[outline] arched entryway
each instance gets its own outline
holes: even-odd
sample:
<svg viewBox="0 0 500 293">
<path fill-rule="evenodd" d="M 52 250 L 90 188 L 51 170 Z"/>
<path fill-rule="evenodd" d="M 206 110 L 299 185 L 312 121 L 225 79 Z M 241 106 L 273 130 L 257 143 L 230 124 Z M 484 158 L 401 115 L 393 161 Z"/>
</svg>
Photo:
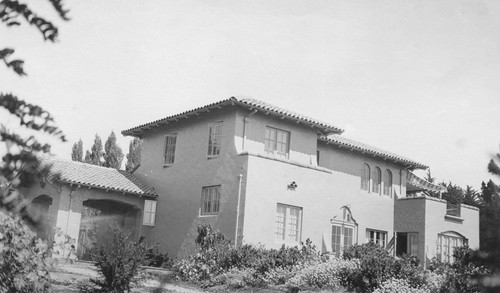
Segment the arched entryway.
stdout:
<svg viewBox="0 0 500 293">
<path fill-rule="evenodd" d="M 109 228 L 115 226 L 130 234 L 133 240 L 138 232 L 136 230 L 137 222 L 140 217 L 139 208 L 133 205 L 118 201 L 112 200 L 87 200 L 83 202 L 77 250 L 77 255 L 79 259 L 90 260 L 90 250 L 97 245 L 103 245 L 110 244 L 113 236 L 110 232 Z"/>
<path fill-rule="evenodd" d="M 46 241 L 49 245 L 52 243 L 53 233 L 50 222 L 49 215 L 49 211 L 53 201 L 51 197 L 47 195 L 43 194 L 38 196 L 32 200 L 29 210 L 30 214 L 36 221 L 35 225 L 33 228 L 36 232 L 38 237 Z"/>
</svg>

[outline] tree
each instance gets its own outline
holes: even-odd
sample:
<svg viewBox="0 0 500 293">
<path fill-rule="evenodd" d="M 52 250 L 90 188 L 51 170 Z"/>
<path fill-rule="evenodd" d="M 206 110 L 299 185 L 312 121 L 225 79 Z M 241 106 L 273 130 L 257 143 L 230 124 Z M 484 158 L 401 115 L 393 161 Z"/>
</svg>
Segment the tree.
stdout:
<svg viewBox="0 0 500 293">
<path fill-rule="evenodd" d="M 0 162 L 0 207 L 22 213 L 24 218 L 30 219 L 26 212 L 25 203 L 16 188 L 20 185 L 26 185 L 44 176 L 48 169 L 41 170 L 36 155 L 40 153 L 48 153 L 51 145 L 40 143 L 34 134 L 26 137 L 8 129 L 6 125 L 0 124 L 0 141 L 6 145 L 0 149 L 5 151 Z M 18 119 L 20 126 L 33 133 L 43 132 L 55 137 L 61 141 L 66 141 L 64 134 L 56 125 L 50 113 L 39 106 L 25 102 L 13 94 L 0 92 L 0 107 Z M 19 26 L 23 21 L 36 27 L 41 33 L 44 39 L 54 42 L 58 35 L 58 29 L 49 21 L 40 17 L 30 9 L 27 5 L 15 0 L 0 0 L 0 21 L 9 27 Z M 17 75 L 22 76 L 27 75 L 23 68 L 24 61 L 19 59 L 10 60 L 15 51 L 11 48 L 2 48 L 0 52 L 0 59 L 8 69 L 12 69 Z M 62 19 L 68 20 L 67 11 L 62 7 L 61 0 L 48 0 Z"/>
<path fill-rule="evenodd" d="M 116 144 L 116 136 L 114 132 L 115 131 L 112 131 L 105 144 L 104 165 L 106 167 L 114 168 L 116 169 L 120 169 L 123 159 L 124 156 L 122 151 L 120 147 Z"/>
<path fill-rule="evenodd" d="M 140 164 L 141 158 L 142 145 L 142 141 L 138 138 L 135 138 L 130 142 L 129 147 L 129 152 L 126 157 L 127 157 L 126 170 L 130 172 L 131 172 L 137 168 Z"/>
<path fill-rule="evenodd" d="M 465 190 L 463 190 L 463 203 L 469 205 L 477 207 L 479 207 L 483 204 L 481 196 L 478 191 L 472 188 L 471 186 L 467 185 Z"/>
<path fill-rule="evenodd" d="M 91 154 L 89 150 L 86 150 L 86 152 L 84 160 L 85 163 L 92 164 Z"/>
<path fill-rule="evenodd" d="M 72 156 L 72 160 L 75 161 L 82 162 L 83 160 L 83 143 L 81 139 L 78 142 L 73 144 L 71 158 Z"/>
<path fill-rule="evenodd" d="M 101 166 L 103 165 L 103 161 L 102 160 L 104 155 L 103 150 L 102 142 L 100 137 L 97 133 L 95 136 L 94 143 L 91 148 L 90 157 L 90 164 Z"/>
</svg>

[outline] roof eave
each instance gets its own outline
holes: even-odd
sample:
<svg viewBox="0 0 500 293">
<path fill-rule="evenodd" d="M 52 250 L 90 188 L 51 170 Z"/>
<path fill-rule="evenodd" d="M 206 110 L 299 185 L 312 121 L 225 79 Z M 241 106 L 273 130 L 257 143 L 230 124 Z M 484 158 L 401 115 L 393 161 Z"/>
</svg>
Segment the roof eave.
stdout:
<svg viewBox="0 0 500 293">
<path fill-rule="evenodd" d="M 237 105 L 243 107 L 252 111 L 256 110 L 267 115 L 271 114 L 274 116 L 294 122 L 298 124 L 306 125 L 316 129 L 323 135 L 334 134 L 342 134 L 345 130 L 338 128 L 322 124 L 312 121 L 307 121 L 303 119 L 293 117 L 271 110 L 263 109 L 260 107 L 249 104 L 239 100 L 232 96 L 231 98 L 199 108 L 161 119 L 120 132 L 125 136 L 129 136 L 140 137 L 146 131 L 165 125 L 172 122 L 176 122 L 183 119 L 187 119 L 193 116 L 198 116 L 203 113 L 209 112 L 215 109 L 221 109 L 226 106 L 232 106 Z"/>
<path fill-rule="evenodd" d="M 372 155 L 372 156 L 381 158 L 385 160 L 392 160 L 395 162 L 394 163 L 402 165 L 410 169 L 424 169 L 424 170 L 428 168 L 429 167 L 425 165 L 414 161 L 405 160 L 399 159 L 401 158 L 396 158 L 368 150 L 364 150 L 357 147 L 343 144 L 323 137 L 319 137 L 318 140 L 322 141 L 328 144 L 336 145 L 337 146 L 342 147 L 351 151 L 355 151 L 359 153 L 363 154 L 367 153 Z"/>
<path fill-rule="evenodd" d="M 56 181 L 58 181 L 62 183 L 68 184 L 71 186 L 75 185 L 80 186 L 78 187 L 83 186 L 89 188 L 94 188 L 106 191 L 112 191 L 125 194 L 129 194 L 133 195 L 151 197 L 155 198 L 159 196 L 157 194 L 153 194 L 146 192 L 141 193 L 137 192 L 124 190 L 120 190 L 115 188 L 108 188 L 100 186 L 84 183 L 61 179 L 56 179 Z"/>
</svg>

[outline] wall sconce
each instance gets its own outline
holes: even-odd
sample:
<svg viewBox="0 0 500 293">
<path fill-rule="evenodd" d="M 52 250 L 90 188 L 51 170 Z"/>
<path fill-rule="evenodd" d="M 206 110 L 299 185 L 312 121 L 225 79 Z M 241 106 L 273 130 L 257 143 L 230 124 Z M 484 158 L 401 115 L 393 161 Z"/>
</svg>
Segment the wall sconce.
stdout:
<svg viewBox="0 0 500 293">
<path fill-rule="evenodd" d="M 287 185 L 287 188 L 290 189 L 295 190 L 298 186 L 295 181 L 292 181 L 291 183 Z"/>
</svg>

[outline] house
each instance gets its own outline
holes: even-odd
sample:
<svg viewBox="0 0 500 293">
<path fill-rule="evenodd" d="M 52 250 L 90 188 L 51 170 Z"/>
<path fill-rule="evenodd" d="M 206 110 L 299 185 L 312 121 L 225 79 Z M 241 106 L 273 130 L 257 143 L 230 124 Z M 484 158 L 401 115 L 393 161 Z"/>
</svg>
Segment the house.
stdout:
<svg viewBox="0 0 500 293">
<path fill-rule="evenodd" d="M 114 176 L 128 179 L 126 191 L 118 181 L 89 185 L 85 176 L 79 180 L 53 180 L 67 189 L 59 198 L 78 198 L 80 188 L 84 194 L 95 193 L 91 200 L 109 200 L 132 205 L 135 211 L 134 224 L 136 234 L 141 235 L 172 256 L 183 256 L 193 252 L 198 224 L 212 224 L 239 245 L 246 243 L 261 244 L 272 249 L 284 245 L 297 245 L 309 238 L 325 253 L 338 254 L 352 244 L 373 241 L 395 254 L 415 254 L 425 261 L 437 255 L 448 261 L 453 247 L 466 244 L 474 248 L 479 246 L 479 213 L 477 209 L 462 205 L 460 214 L 451 215 L 444 200 L 422 196 L 407 197 L 407 191 L 435 190 L 440 192 L 440 188 L 412 174 L 414 169 L 427 169 L 426 165 L 399 155 L 346 138 L 342 129 L 327 123 L 253 99 L 231 98 L 158 120 L 123 131 L 122 135 L 138 137 L 143 140 L 141 165 L 131 174 L 114 170 Z M 72 236 L 84 235 L 76 232 L 76 216 L 74 221 L 66 221 L 75 225 Z M 90 200 L 90 195 L 82 195 L 78 202 Z M 61 217 L 73 215 L 64 212 L 58 204 Z M 42 190 L 37 190 L 30 195 L 48 194 Z M 105 175 L 103 170 L 99 170 L 98 178 Z"/>
</svg>

